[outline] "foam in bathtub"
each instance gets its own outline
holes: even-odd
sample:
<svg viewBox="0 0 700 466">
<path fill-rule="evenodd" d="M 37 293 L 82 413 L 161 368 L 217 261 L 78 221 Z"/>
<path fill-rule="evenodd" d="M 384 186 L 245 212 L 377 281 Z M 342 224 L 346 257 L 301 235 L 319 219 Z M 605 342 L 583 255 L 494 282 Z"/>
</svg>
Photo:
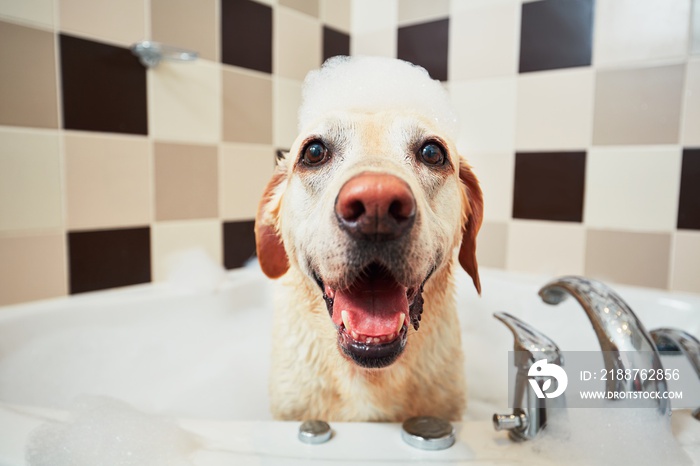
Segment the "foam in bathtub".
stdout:
<svg viewBox="0 0 700 466">
<path fill-rule="evenodd" d="M 71 421 L 64 423 L 52 422 L 44 424 L 32 433 L 27 446 L 26 457 L 29 466 L 167 466 L 192 466 L 189 458 L 197 446 L 195 437 L 182 429 L 168 418 L 143 413 L 120 401 L 112 398 L 91 396 L 78 398 L 71 412 Z"/>
</svg>

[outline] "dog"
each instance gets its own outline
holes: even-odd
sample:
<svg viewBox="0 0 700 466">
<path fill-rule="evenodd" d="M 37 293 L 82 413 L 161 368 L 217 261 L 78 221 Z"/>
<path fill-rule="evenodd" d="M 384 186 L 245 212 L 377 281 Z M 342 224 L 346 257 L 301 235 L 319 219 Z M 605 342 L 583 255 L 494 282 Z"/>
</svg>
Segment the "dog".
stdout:
<svg viewBox="0 0 700 466">
<path fill-rule="evenodd" d="M 282 282 L 275 296 L 270 394 L 272 415 L 279 420 L 376 421 L 402 421 L 413 416 L 430 415 L 452 420 L 461 420 L 466 396 L 459 323 L 454 298 L 453 274 L 458 262 L 470 275 L 477 290 L 481 293 L 476 254 L 476 239 L 483 217 L 483 195 L 471 167 L 459 156 L 454 143 L 456 120 L 444 88 L 420 67 L 395 59 L 371 57 L 335 57 L 306 77 L 300 115 L 300 133 L 287 154 L 281 158 L 259 204 L 255 225 L 257 256 L 263 273 Z"/>
</svg>

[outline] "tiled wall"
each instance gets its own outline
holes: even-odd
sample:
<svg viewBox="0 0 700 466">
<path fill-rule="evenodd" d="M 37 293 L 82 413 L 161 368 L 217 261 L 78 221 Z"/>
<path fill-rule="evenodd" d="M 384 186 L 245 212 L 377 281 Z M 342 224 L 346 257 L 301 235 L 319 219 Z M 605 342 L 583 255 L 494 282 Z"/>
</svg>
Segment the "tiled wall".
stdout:
<svg viewBox="0 0 700 466">
<path fill-rule="evenodd" d="M 518 271 L 583 274 L 618 282 L 700 293 L 700 0 L 340 0 L 3 0 L 0 4 L 0 304 L 163 279 L 171 252 L 197 246 L 230 269 L 242 263 L 253 251 L 252 221 L 258 196 L 272 169 L 275 150 L 288 147 L 294 138 L 302 77 L 329 56 L 348 53 L 393 56 L 417 62 L 446 83 L 462 119 L 461 149 L 474 166 L 485 190 L 486 220 L 478 243 L 482 265 Z M 166 63 L 147 71 L 127 49 L 132 43 L 146 38 L 197 50 L 203 58 L 191 64 Z"/>
</svg>

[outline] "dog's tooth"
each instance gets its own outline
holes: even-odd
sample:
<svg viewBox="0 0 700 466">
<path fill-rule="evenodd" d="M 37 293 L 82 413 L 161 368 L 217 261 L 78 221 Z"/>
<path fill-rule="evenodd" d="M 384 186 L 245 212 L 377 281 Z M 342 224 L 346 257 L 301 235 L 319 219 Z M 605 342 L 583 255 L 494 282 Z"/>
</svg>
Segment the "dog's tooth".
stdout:
<svg viewBox="0 0 700 466">
<path fill-rule="evenodd" d="M 359 341 L 359 334 L 354 331 L 351 331 L 351 335 L 354 340 Z"/>
<path fill-rule="evenodd" d="M 372 337 L 367 337 L 366 342 L 366 343 L 370 344 L 368 343 L 372 343 Z"/>
<path fill-rule="evenodd" d="M 373 343 L 377 344 L 380 343 L 381 339 L 380 341 L 380 338 L 376 337 L 373 339 Z"/>
<path fill-rule="evenodd" d="M 349 324 L 349 314 L 346 310 L 342 310 L 341 313 L 341 315 L 342 321 L 345 326 L 346 330 L 350 331 L 351 329 L 350 325 Z"/>
<path fill-rule="evenodd" d="M 396 331 L 397 335 L 400 332 L 402 327 L 403 327 L 405 319 L 405 313 L 401 313 L 398 320 Z"/>
</svg>

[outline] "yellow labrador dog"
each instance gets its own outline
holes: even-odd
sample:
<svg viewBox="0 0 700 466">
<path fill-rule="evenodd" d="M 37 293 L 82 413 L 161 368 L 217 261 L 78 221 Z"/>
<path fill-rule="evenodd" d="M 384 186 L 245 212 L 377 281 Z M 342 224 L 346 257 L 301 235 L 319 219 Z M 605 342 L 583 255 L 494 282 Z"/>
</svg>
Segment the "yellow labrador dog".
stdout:
<svg viewBox="0 0 700 466">
<path fill-rule="evenodd" d="M 300 133 L 287 156 L 281 160 L 261 200 L 256 220 L 257 253 L 263 272 L 271 278 L 282 278 L 275 305 L 272 370 L 270 380 L 271 408 L 275 418 L 288 420 L 321 419 L 332 421 L 400 421 L 416 415 L 432 415 L 454 420 L 460 418 L 465 405 L 464 368 L 452 275 L 458 261 L 481 291 L 474 248 L 482 217 L 482 193 L 470 166 L 457 154 L 454 143 L 456 123 L 445 89 L 421 68 L 393 58 L 333 58 L 306 78 L 300 118 Z"/>
</svg>

